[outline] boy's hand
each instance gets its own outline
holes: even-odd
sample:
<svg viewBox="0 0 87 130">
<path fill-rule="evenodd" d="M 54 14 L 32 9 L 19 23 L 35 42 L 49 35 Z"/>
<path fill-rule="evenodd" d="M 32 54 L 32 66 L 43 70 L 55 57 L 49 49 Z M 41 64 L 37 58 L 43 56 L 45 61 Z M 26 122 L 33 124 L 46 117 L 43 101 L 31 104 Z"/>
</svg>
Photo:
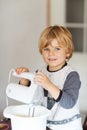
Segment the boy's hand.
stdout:
<svg viewBox="0 0 87 130">
<path fill-rule="evenodd" d="M 37 72 L 35 76 L 34 81 L 35 83 L 41 86 L 47 90 L 49 89 L 49 85 L 50 86 L 53 84 L 47 76 L 42 72 Z"/>
<path fill-rule="evenodd" d="M 25 67 L 18 67 L 20 68 L 16 68 L 15 70 L 17 74 L 21 74 L 23 72 L 29 72 L 29 69 Z"/>
<path fill-rule="evenodd" d="M 20 67 L 16 69 L 15 70 L 17 74 L 21 74 L 23 72 L 29 72 L 29 69 L 25 67 Z M 30 81 L 28 79 L 22 78 L 21 77 L 20 84 L 23 85 L 28 86 Z"/>
<path fill-rule="evenodd" d="M 42 72 L 37 72 L 39 73 L 36 73 L 34 80 L 34 81 L 36 84 L 41 86 L 48 91 L 55 100 L 58 98 L 60 91 L 58 87 L 59 86 L 54 85 L 46 75 Z"/>
</svg>

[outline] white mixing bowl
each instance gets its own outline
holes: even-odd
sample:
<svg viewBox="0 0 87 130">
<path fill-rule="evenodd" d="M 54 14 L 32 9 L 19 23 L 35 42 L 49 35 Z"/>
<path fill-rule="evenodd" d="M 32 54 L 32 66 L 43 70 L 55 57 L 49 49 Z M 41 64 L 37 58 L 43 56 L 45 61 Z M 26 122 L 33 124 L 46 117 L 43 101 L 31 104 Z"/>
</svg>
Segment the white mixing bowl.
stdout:
<svg viewBox="0 0 87 130">
<path fill-rule="evenodd" d="M 47 118 L 51 113 L 49 112 L 51 111 L 42 106 L 35 106 L 34 105 L 35 109 L 33 117 L 28 115 L 29 111 L 29 105 L 18 105 L 16 106 L 10 106 L 6 107 L 3 113 L 3 114 L 6 118 L 10 118 L 11 120 L 12 130 L 46 130 L 46 126 Z M 31 110 L 32 112 L 32 107 Z"/>
</svg>

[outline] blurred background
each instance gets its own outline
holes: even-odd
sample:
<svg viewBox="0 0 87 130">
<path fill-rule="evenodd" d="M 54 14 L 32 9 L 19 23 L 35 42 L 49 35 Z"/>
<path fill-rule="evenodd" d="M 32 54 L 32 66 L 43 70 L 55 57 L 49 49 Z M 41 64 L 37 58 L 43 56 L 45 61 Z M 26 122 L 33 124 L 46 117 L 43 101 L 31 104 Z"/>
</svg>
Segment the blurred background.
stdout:
<svg viewBox="0 0 87 130">
<path fill-rule="evenodd" d="M 86 79 L 87 73 L 87 22 L 87 12 L 86 14 L 87 8 L 87 0 L 37 0 L 39 1 L 31 0 L 32 1 L 26 0 L 0 0 L 0 115 L 2 116 L 3 111 L 6 106 L 6 97 L 5 90 L 8 83 L 8 78 L 9 72 L 12 68 L 16 68 L 20 66 L 25 66 L 29 67 L 32 72 L 34 71 L 39 67 L 43 65 L 43 62 L 40 55 L 38 51 L 38 41 L 40 34 L 45 27 L 56 24 L 58 25 L 62 25 L 68 28 L 71 32 L 73 36 L 74 46 L 75 46 L 75 50 L 74 54 L 72 58 L 69 62 L 79 73 L 81 78 L 82 84 L 82 86 L 80 90 L 80 111 L 81 111 L 83 117 L 87 114 L 87 100 L 86 102 L 87 96 L 87 77 Z"/>
</svg>

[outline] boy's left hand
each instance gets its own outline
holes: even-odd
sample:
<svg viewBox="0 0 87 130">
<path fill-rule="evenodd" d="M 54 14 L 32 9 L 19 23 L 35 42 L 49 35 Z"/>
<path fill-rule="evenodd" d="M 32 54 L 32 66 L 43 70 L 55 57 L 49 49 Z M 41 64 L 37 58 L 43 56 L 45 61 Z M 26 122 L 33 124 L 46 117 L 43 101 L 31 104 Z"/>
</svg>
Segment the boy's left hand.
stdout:
<svg viewBox="0 0 87 130">
<path fill-rule="evenodd" d="M 47 76 L 42 72 L 37 72 L 35 76 L 34 81 L 35 83 L 41 86 L 47 90 L 49 90 L 49 87 L 53 84 Z"/>
</svg>

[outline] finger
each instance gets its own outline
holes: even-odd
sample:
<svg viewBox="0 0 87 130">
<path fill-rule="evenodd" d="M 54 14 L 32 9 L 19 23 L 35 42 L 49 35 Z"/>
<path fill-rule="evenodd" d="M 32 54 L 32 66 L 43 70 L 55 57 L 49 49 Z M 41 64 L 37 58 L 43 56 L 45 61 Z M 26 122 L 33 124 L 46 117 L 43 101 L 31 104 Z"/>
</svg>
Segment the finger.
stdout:
<svg viewBox="0 0 87 130">
<path fill-rule="evenodd" d="M 40 76 L 44 78 L 46 76 L 43 72 L 39 72 L 35 74 L 37 75 L 35 76 Z"/>
<path fill-rule="evenodd" d="M 20 67 L 16 69 L 16 73 L 19 74 L 21 74 L 23 72 L 29 72 L 29 69 L 24 67 Z"/>
</svg>

